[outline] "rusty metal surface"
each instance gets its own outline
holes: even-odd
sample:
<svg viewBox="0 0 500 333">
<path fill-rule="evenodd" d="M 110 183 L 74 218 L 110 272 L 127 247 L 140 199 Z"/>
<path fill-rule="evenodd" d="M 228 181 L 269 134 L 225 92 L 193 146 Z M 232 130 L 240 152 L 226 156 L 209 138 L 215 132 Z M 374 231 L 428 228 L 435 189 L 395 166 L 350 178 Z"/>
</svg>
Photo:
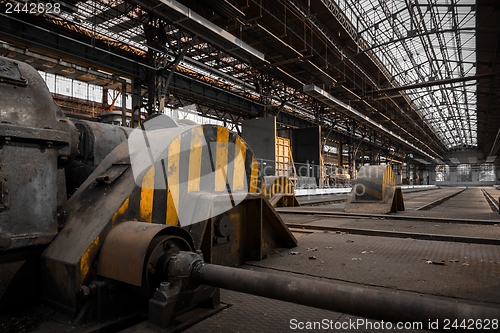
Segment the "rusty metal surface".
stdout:
<svg viewBox="0 0 500 333">
<path fill-rule="evenodd" d="M 102 123 L 80 120 L 75 122 L 75 124 L 80 134 L 80 156 L 85 160 L 89 160 L 93 166 L 99 165 L 106 156 L 123 141 L 126 141 L 133 129 L 125 127 Z"/>
<path fill-rule="evenodd" d="M 107 233 L 111 230 L 113 217 L 136 186 L 135 182 L 131 181 L 132 173 L 129 168 L 120 178 L 111 185 L 95 183 L 95 178 L 102 175 L 115 163 L 129 163 L 127 143 L 120 146 L 99 165 L 94 172 L 60 210 L 60 224 L 64 227 L 44 253 L 42 257 L 42 289 L 45 297 L 55 303 L 64 305 L 67 309 L 76 310 L 77 302 L 77 292 L 80 286 L 95 276 L 94 259 Z"/>
<path fill-rule="evenodd" d="M 377 165 L 371 165 L 367 166 L 362 166 L 359 172 L 358 176 L 344 207 L 344 212 L 359 213 L 378 213 L 382 214 L 404 210 L 403 196 L 400 187 L 396 187 L 393 171 L 391 166 Z"/>
<path fill-rule="evenodd" d="M 293 247 L 297 244 L 297 240 L 288 229 L 274 209 L 261 194 L 242 194 L 232 193 L 237 200 L 239 195 L 245 195 L 241 203 L 221 215 L 209 220 L 200 240 L 194 240 L 200 243 L 200 248 L 203 252 L 205 261 L 230 266 L 242 265 L 249 260 L 260 260 L 266 258 L 278 248 L 288 248 Z M 215 193 L 210 197 L 207 193 L 206 198 L 210 200 L 212 204 L 217 204 L 218 197 Z M 190 231 L 194 227 L 185 228 Z M 221 223 L 226 226 L 222 228 Z"/>
<path fill-rule="evenodd" d="M 58 168 L 63 167 L 76 151 L 77 141 L 76 129 L 66 118 L 54 102 L 45 83 L 36 70 L 25 63 L 19 63 L 6 58 L 0 57 L 0 96 L 0 168 L 1 172 L 0 215 L 0 252 L 49 243 L 57 233 L 57 206 L 62 203 L 66 192 Z"/>
<path fill-rule="evenodd" d="M 203 251 L 206 259 L 231 265 L 240 265 L 249 260 L 259 260 L 266 257 L 278 247 L 292 247 L 296 245 L 296 240 L 275 211 L 261 194 L 247 192 L 242 184 L 249 184 L 249 192 L 256 191 L 260 186 L 257 174 L 258 169 L 253 154 L 246 144 L 235 134 L 222 127 L 208 125 L 201 127 L 186 126 L 137 134 L 139 140 L 148 134 L 151 151 L 138 149 L 128 142 L 123 142 L 109 154 L 61 209 L 60 224 L 64 227 L 42 256 L 43 288 L 45 297 L 71 311 L 78 311 L 77 292 L 81 286 L 93 280 L 100 274 L 135 285 L 145 285 L 140 278 L 143 271 L 141 264 L 146 240 L 142 240 L 128 248 L 123 244 L 119 247 L 110 246 L 104 251 L 107 262 L 99 260 L 99 272 L 96 271 L 96 257 L 109 231 L 126 221 L 148 222 L 160 225 L 183 226 L 197 236 L 196 243 Z M 198 135 L 204 135 L 207 145 L 198 149 L 192 149 Z M 125 257 L 117 252 L 122 250 L 129 255 L 135 254 L 140 257 L 128 266 Z M 132 157 L 146 163 L 134 171 Z M 231 223 L 220 223 L 221 214 L 227 214 Z M 121 169 L 128 164 L 132 166 L 111 174 L 111 169 L 119 165 Z M 149 152 L 158 158 L 152 167 Z M 118 258 L 119 267 L 113 267 L 113 258 Z M 135 242 L 131 234 L 123 238 Z M 201 221 L 194 227 L 193 221 Z M 235 202 L 244 202 L 233 207 Z M 132 271 L 126 272 L 127 267 Z"/>
<path fill-rule="evenodd" d="M 143 281 L 144 270 L 147 265 L 148 248 L 155 237 L 164 229 L 169 228 L 165 225 L 156 224 L 141 222 L 123 222 L 114 227 L 107 235 L 103 243 L 99 252 L 97 270 L 98 275 L 110 278 L 137 286 L 143 286 Z M 187 242 L 185 247 L 189 248 Z"/>
</svg>

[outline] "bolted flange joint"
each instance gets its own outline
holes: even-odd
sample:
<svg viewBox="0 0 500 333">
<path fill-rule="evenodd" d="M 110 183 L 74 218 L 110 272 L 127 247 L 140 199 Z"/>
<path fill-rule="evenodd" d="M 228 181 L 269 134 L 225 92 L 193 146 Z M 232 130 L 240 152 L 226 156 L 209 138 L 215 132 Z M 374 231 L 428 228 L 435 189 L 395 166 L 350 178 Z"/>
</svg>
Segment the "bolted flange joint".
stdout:
<svg viewBox="0 0 500 333">
<path fill-rule="evenodd" d="M 169 282 L 173 285 L 181 285 L 185 288 L 192 289 L 198 288 L 199 284 L 195 282 L 192 278 L 192 272 L 197 265 L 204 262 L 203 259 L 203 255 L 200 253 L 191 252 L 187 251 L 182 251 L 172 256 L 168 263 L 168 272 Z"/>
</svg>

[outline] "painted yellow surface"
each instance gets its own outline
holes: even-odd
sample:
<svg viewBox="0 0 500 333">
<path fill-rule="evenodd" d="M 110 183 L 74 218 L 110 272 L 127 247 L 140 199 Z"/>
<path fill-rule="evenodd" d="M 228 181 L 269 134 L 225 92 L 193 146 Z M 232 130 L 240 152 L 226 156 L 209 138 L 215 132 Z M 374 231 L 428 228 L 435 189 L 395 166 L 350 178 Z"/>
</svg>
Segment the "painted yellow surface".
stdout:
<svg viewBox="0 0 500 333">
<path fill-rule="evenodd" d="M 99 243 L 99 235 L 90 245 L 86 251 L 81 258 L 80 263 L 80 271 L 82 284 L 84 282 L 89 272 L 91 263 L 93 258 L 93 257 L 97 251 L 97 250 Z"/>
<path fill-rule="evenodd" d="M 176 207 L 171 193 L 169 189 L 167 194 L 166 205 L 166 224 L 169 225 L 173 226 L 177 226 L 178 217 L 177 212 L 177 207 Z"/>
<path fill-rule="evenodd" d="M 172 141 L 168 148 L 167 169 L 167 180 L 168 184 L 166 220 L 166 224 L 176 226 L 178 221 L 177 208 L 179 207 L 180 189 L 179 183 L 180 179 L 179 174 L 180 176 L 180 137 L 178 137 Z"/>
<path fill-rule="evenodd" d="M 250 192 L 256 193 L 258 190 L 258 178 L 259 168 L 259 164 L 256 159 L 255 156 L 252 156 L 252 166 L 250 178 L 249 191 Z"/>
<path fill-rule="evenodd" d="M 245 190 L 246 172 L 245 168 L 246 150 L 246 146 L 240 137 L 237 137 L 235 147 L 234 169 L 232 186 L 232 190 Z"/>
<path fill-rule="evenodd" d="M 114 224 L 117 218 L 123 215 L 127 210 L 129 206 L 130 198 L 131 197 L 127 197 L 121 206 L 114 214 L 111 220 L 112 222 L 112 224 Z"/>
<path fill-rule="evenodd" d="M 143 221 L 148 222 L 152 222 L 153 201 L 154 191 L 154 186 L 155 168 L 153 164 L 146 173 L 143 178 L 141 190 L 140 201 L 140 216 Z"/>
<path fill-rule="evenodd" d="M 202 165 L 202 152 L 203 146 L 207 144 L 204 139 L 203 128 L 201 127 L 195 127 L 192 131 L 192 135 L 190 145 L 189 169 L 188 178 L 188 192 L 192 192 L 199 191 L 200 189 L 201 163 Z"/>
<path fill-rule="evenodd" d="M 216 154 L 215 169 L 215 191 L 222 191 L 226 190 L 226 181 L 228 158 L 228 147 L 229 131 L 227 128 L 218 126 L 217 131 Z"/>
</svg>

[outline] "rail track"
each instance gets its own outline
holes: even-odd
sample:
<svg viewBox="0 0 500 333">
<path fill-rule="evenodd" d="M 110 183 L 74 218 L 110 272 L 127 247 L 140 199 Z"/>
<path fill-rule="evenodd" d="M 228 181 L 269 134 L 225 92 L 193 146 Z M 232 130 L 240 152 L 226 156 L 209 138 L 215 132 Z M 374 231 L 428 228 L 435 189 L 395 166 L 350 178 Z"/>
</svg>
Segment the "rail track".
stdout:
<svg viewBox="0 0 500 333">
<path fill-rule="evenodd" d="M 477 244 L 500 245 L 500 218 L 490 212 L 498 212 L 498 203 L 489 192 L 483 189 L 474 189 L 466 193 L 467 187 L 458 189 L 448 189 L 423 196 L 421 194 L 407 195 L 409 210 L 395 214 L 349 213 L 341 211 L 340 205 L 320 205 L 317 200 L 314 206 L 306 206 L 290 208 L 279 208 L 278 211 L 288 227 L 297 232 L 329 232 L 355 234 L 369 236 L 390 237 Z M 482 211 L 476 216 L 488 218 L 471 218 L 474 214 L 467 214 L 468 210 L 475 209 L 479 206 Z M 445 217 L 447 211 L 455 213 L 455 217 Z"/>
</svg>

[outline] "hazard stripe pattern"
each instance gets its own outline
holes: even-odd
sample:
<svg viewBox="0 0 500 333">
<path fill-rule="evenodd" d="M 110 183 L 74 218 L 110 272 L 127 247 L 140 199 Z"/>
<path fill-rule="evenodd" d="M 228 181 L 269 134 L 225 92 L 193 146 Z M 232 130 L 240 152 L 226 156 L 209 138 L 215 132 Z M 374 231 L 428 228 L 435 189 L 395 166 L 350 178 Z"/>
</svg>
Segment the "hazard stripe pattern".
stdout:
<svg viewBox="0 0 500 333">
<path fill-rule="evenodd" d="M 174 226 L 178 224 L 178 208 L 183 194 L 202 191 L 217 192 L 238 191 L 259 192 L 261 184 L 259 177 L 259 164 L 248 145 L 237 135 L 224 127 L 212 125 L 189 127 L 167 145 L 163 160 L 157 161 L 145 171 L 139 186 L 136 187 L 126 202 L 126 207 L 117 215 L 112 218 L 117 221 L 135 219 L 146 222 L 161 223 Z"/>
</svg>

